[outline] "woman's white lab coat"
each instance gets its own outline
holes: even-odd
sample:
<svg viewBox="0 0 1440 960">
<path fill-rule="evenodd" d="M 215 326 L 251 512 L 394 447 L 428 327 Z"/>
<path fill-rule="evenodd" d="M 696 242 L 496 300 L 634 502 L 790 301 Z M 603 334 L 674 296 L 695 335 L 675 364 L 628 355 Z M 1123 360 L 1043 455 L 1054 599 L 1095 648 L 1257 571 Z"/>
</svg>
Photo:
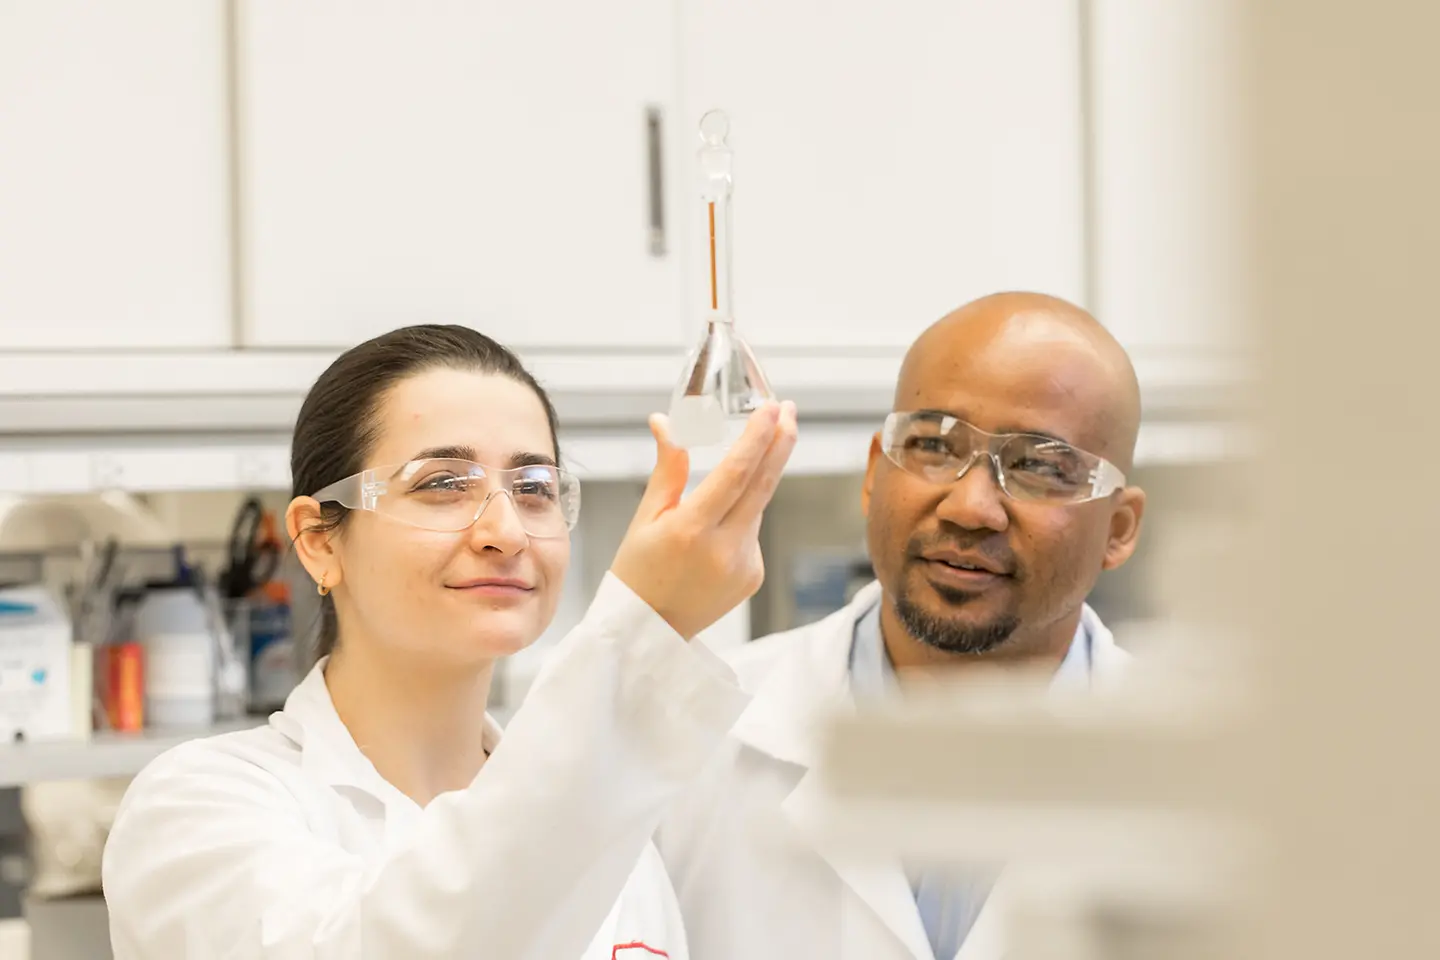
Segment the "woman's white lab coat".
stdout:
<svg viewBox="0 0 1440 960">
<path fill-rule="evenodd" d="M 158 758 L 135 779 L 122 802 L 103 857 L 103 878 L 116 960 L 438 958 L 498 960 L 678 960 L 689 956 L 674 893 L 649 839 L 670 802 L 718 748 L 746 702 L 729 670 L 697 644 L 688 644 L 621 582 L 608 574 L 586 618 L 557 647 L 484 769 L 469 788 L 442 795 L 422 809 L 379 777 L 340 723 L 317 668 L 266 727 L 187 743 Z"/>
</svg>

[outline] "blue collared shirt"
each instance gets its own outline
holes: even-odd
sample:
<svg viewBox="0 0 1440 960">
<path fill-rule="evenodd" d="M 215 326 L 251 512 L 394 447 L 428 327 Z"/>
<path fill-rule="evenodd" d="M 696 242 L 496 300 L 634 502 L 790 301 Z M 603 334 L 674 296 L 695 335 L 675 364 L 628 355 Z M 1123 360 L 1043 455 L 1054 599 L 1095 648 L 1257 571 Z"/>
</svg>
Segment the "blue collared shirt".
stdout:
<svg viewBox="0 0 1440 960">
<path fill-rule="evenodd" d="M 906 870 L 922 922 L 937 960 L 952 960 L 975 922 L 989 894 L 994 878 L 989 872 L 953 868 L 943 869 L 930 866 L 907 866 Z M 898 695 L 898 678 L 883 641 L 880 623 L 880 605 L 879 601 L 856 622 L 850 658 L 851 687 L 857 699 Z M 1092 663 L 1092 639 L 1083 616 L 1071 645 L 1055 675 L 1051 687 L 1089 682 Z"/>
</svg>

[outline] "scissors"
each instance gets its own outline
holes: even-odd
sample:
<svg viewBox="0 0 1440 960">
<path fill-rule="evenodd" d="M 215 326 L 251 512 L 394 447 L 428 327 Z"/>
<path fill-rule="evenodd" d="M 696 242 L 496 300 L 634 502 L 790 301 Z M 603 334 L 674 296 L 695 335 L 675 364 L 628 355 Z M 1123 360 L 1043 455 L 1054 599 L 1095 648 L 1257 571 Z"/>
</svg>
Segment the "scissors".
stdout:
<svg viewBox="0 0 1440 960">
<path fill-rule="evenodd" d="M 219 588 L 227 599 L 241 599 L 274 576 L 280 560 L 279 548 L 272 536 L 261 536 L 262 523 L 269 531 L 270 525 L 265 523 L 266 513 L 258 499 L 251 497 L 245 500 L 236 517 L 229 542 L 228 565 L 220 572 Z"/>
</svg>

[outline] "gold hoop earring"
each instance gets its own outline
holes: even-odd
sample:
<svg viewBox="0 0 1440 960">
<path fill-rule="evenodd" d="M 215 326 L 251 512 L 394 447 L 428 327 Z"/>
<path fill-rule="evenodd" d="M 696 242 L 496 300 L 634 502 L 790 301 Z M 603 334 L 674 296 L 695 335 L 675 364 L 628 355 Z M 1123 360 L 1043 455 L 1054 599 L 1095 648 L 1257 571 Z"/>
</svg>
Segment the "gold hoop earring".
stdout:
<svg viewBox="0 0 1440 960">
<path fill-rule="evenodd" d="M 317 594 L 323 597 L 329 594 L 330 588 L 326 586 L 325 582 L 329 574 L 322 576 L 320 581 L 317 585 Z"/>
</svg>

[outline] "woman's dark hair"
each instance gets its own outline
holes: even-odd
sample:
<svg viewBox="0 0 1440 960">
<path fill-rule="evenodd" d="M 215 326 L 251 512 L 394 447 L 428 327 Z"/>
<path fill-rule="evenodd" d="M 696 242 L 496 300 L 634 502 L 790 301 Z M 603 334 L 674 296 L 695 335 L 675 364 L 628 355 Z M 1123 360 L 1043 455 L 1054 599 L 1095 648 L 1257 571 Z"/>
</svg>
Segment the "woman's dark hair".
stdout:
<svg viewBox="0 0 1440 960">
<path fill-rule="evenodd" d="M 544 408 L 559 461 L 557 414 L 548 395 L 513 352 L 483 334 L 465 326 L 425 324 L 403 327 L 362 343 L 340 355 L 316 380 L 301 406 L 294 429 L 291 454 L 292 496 L 309 496 L 332 483 L 361 471 L 378 435 L 380 407 L 389 391 L 401 381 L 430 369 L 449 368 L 505 376 L 532 389 Z M 317 660 L 334 652 L 339 629 L 332 596 L 321 597 L 321 621 L 315 656 Z M 341 527 L 350 511 L 336 502 L 321 505 L 321 521 L 307 529 L 327 531 Z"/>
</svg>

